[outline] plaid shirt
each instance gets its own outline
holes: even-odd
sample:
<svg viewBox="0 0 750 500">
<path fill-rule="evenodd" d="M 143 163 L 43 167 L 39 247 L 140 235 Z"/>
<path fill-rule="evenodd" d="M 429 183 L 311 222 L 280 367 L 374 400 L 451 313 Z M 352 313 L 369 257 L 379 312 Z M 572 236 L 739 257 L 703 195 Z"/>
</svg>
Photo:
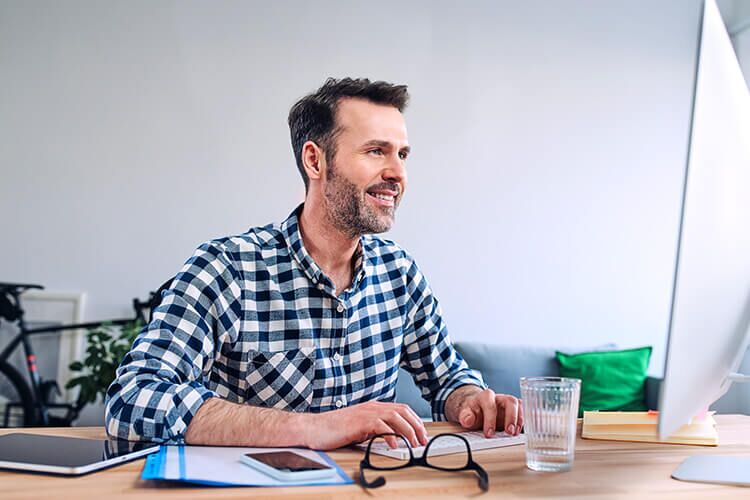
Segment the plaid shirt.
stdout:
<svg viewBox="0 0 750 500">
<path fill-rule="evenodd" d="M 190 421 L 204 401 L 215 396 L 234 402 L 294 411 L 323 412 L 371 400 L 394 401 L 399 365 L 412 374 L 425 399 L 432 404 L 433 419 L 443 420 L 445 400 L 454 389 L 467 383 L 485 387 L 480 375 L 469 368 L 450 343 L 437 300 L 411 256 L 393 242 L 372 236 L 363 236 L 355 256 L 353 285 L 337 296 L 334 285 L 304 249 L 297 221 L 301 206 L 282 224 L 256 228 L 240 235 L 214 240 L 200 246 L 180 271 L 154 311 L 153 320 L 144 328 L 117 370 L 106 400 L 106 425 L 109 435 L 132 440 L 181 443 Z"/>
</svg>

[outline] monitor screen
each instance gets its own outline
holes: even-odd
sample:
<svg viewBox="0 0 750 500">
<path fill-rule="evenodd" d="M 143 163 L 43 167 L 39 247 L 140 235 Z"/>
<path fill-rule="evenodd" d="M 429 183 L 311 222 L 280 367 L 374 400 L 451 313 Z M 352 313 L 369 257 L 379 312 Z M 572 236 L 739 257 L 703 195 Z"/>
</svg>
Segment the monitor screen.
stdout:
<svg viewBox="0 0 750 500">
<path fill-rule="evenodd" d="M 664 439 L 705 409 L 728 390 L 728 375 L 737 369 L 747 349 L 750 323 L 750 95 L 730 39 L 714 0 L 707 0 L 704 5 L 703 19 L 700 27 L 691 125 L 669 331 L 665 375 L 660 397 L 659 435 Z"/>
</svg>

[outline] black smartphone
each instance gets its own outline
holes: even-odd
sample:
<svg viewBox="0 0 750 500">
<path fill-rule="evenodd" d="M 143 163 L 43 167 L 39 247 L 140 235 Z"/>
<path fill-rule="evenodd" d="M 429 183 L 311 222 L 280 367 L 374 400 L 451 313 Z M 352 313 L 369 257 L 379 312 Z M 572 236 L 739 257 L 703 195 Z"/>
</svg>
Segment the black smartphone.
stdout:
<svg viewBox="0 0 750 500">
<path fill-rule="evenodd" d="M 293 451 L 272 451 L 270 452 L 256 452 L 244 454 L 240 459 L 243 463 L 282 481 L 297 481 L 329 477 L 336 474 L 336 469 L 330 465 L 313 460 Z"/>
</svg>

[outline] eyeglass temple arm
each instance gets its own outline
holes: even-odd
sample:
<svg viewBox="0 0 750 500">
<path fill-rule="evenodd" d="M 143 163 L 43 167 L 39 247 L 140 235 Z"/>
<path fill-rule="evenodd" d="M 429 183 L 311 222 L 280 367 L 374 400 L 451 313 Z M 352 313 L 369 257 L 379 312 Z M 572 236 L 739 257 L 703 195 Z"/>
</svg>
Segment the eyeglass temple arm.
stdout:
<svg viewBox="0 0 750 500">
<path fill-rule="evenodd" d="M 479 475 L 478 480 L 480 488 L 484 491 L 488 491 L 489 487 L 489 478 L 487 473 L 482 466 L 472 460 L 469 468 L 474 470 Z"/>
<path fill-rule="evenodd" d="M 372 489 L 381 487 L 385 485 L 386 481 L 384 477 L 380 476 L 375 479 L 371 482 L 366 480 L 364 471 L 367 465 L 363 461 L 360 465 L 360 483 L 366 487 Z"/>
</svg>

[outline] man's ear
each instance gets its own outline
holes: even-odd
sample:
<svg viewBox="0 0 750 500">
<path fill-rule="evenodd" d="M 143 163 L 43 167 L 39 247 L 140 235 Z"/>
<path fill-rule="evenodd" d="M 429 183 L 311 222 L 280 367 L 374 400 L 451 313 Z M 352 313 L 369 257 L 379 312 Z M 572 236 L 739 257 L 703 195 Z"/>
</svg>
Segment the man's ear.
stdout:
<svg viewBox="0 0 750 500">
<path fill-rule="evenodd" d="M 307 175 L 310 180 L 317 180 L 321 179 L 326 165 L 324 152 L 314 141 L 308 141 L 303 144 L 301 155 L 304 168 Z"/>
</svg>

